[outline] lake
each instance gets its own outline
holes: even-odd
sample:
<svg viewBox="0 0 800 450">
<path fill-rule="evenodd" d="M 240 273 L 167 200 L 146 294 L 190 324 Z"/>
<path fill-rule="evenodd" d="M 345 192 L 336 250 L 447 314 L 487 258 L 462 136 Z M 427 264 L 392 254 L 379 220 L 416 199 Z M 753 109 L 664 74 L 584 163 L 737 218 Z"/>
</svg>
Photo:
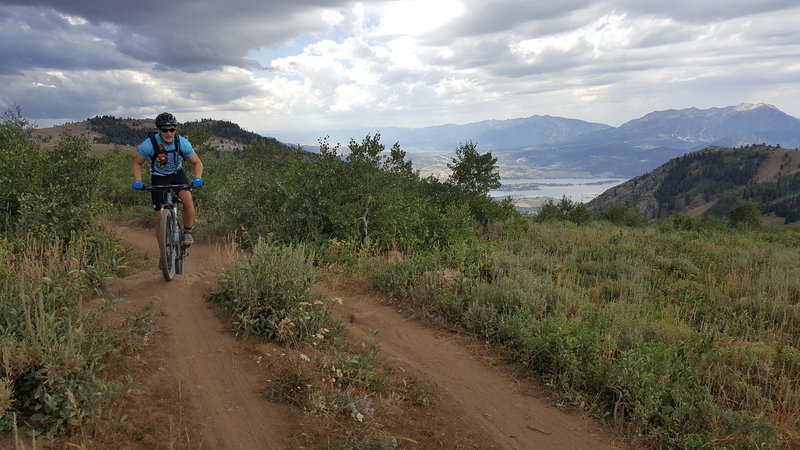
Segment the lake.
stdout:
<svg viewBox="0 0 800 450">
<path fill-rule="evenodd" d="M 509 179 L 501 180 L 502 186 L 495 190 L 490 191 L 490 196 L 494 198 L 503 198 L 510 196 L 517 206 L 529 207 L 538 204 L 548 198 L 559 200 L 564 196 L 575 202 L 587 202 L 598 195 L 628 180 L 627 179 L 617 178 L 532 178 L 528 179 Z"/>
</svg>

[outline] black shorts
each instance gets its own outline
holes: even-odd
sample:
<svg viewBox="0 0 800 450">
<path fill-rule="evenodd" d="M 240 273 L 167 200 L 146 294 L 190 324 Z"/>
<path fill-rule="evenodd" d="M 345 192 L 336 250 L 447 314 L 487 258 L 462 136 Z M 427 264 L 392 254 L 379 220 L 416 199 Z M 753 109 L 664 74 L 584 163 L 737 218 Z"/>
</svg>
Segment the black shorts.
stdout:
<svg viewBox="0 0 800 450">
<path fill-rule="evenodd" d="M 160 175 L 152 174 L 151 179 L 151 184 L 154 185 L 181 184 L 189 184 L 188 179 L 183 169 L 179 170 L 179 171 L 169 175 Z M 154 210 L 159 211 L 164 201 L 164 195 L 163 191 L 151 191 L 151 197 L 154 209 Z"/>
</svg>

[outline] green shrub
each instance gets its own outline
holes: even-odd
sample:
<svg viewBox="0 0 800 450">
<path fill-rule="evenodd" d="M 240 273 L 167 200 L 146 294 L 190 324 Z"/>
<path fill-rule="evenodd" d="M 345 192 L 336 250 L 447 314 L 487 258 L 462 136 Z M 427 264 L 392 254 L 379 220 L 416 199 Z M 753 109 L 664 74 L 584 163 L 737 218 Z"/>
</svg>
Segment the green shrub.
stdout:
<svg viewBox="0 0 800 450">
<path fill-rule="evenodd" d="M 118 216 L 127 209 L 134 206 L 143 209 L 150 204 L 150 194 L 131 189 L 132 179 L 131 166 L 134 156 L 134 152 L 120 149 L 113 149 L 104 153 L 98 157 L 97 168 L 98 177 L 97 182 L 97 196 L 100 201 L 98 206 L 108 215 Z"/>
<path fill-rule="evenodd" d="M 23 196 L 31 198 L 42 196 L 44 191 L 43 178 L 45 163 L 45 154 L 41 147 L 31 136 L 32 128 L 27 120 L 21 117 L 21 112 L 7 111 L 0 120 L 0 230 L 7 233 L 16 231 L 19 211 L 24 201 Z M 28 205 L 34 207 L 37 205 Z"/>
<path fill-rule="evenodd" d="M 747 202 L 743 202 L 734 207 L 729 214 L 729 223 L 731 227 L 736 228 L 752 230 L 760 228 L 762 215 L 759 206 L 754 202 L 749 201 Z"/>
<path fill-rule="evenodd" d="M 338 146 L 332 146 L 325 140 L 321 141 L 320 154 L 311 155 L 292 148 L 266 148 L 264 143 L 251 143 L 241 155 L 231 155 L 209 160 L 207 167 L 208 179 L 207 187 L 197 191 L 198 207 L 205 211 L 199 217 L 207 217 L 209 232 L 221 234 L 244 231 L 240 236 L 269 235 L 282 242 L 303 243 L 319 245 L 331 239 L 347 242 L 360 242 L 366 246 L 376 246 L 381 250 L 413 251 L 420 248 L 441 247 L 460 244 L 475 237 L 479 227 L 518 216 L 510 202 L 495 202 L 487 195 L 432 178 L 421 179 L 396 143 L 387 154 L 377 135 L 366 137 L 362 142 L 350 141 L 350 155 L 338 154 Z"/>
<path fill-rule="evenodd" d="M 324 341 L 335 325 L 327 314 L 328 305 L 320 297 L 310 294 L 310 287 L 314 279 L 312 267 L 313 255 L 303 246 L 284 246 L 259 238 L 253 247 L 252 254 L 244 258 L 242 262 L 226 270 L 220 282 L 219 291 L 212 296 L 211 300 L 221 304 L 231 312 L 231 325 L 236 332 L 249 336 L 258 336 L 289 344 L 298 344 L 302 342 Z"/>
<path fill-rule="evenodd" d="M 371 348 L 362 353 L 344 352 L 337 351 L 324 356 L 320 359 L 319 364 L 321 370 L 326 373 L 331 383 L 343 387 L 354 386 L 365 387 L 373 389 L 382 382 L 382 378 L 377 375 L 373 366 L 379 351 L 377 344 L 373 344 Z"/>
<path fill-rule="evenodd" d="M 499 334 L 508 339 L 506 346 L 510 354 L 511 358 L 538 375 L 542 376 L 553 384 L 565 389 L 597 389 L 604 382 L 608 369 L 608 361 L 603 356 L 608 354 L 608 344 L 603 337 L 603 331 L 585 322 L 557 316 L 549 316 L 539 320 L 533 320 L 526 314 L 519 314 L 506 321 Z"/>
<path fill-rule="evenodd" d="M 639 227 L 646 224 L 647 220 L 641 212 L 634 208 L 619 204 L 614 204 L 601 216 L 606 220 L 616 225 L 632 227 Z"/>
<path fill-rule="evenodd" d="M 574 202 L 565 196 L 557 203 L 552 198 L 545 201 L 536 215 L 534 219 L 538 222 L 559 221 L 569 221 L 579 225 L 586 224 L 594 219 L 594 214 L 588 210 L 588 208 L 584 203 Z"/>
<path fill-rule="evenodd" d="M 685 350 L 672 344 L 658 342 L 643 343 L 622 352 L 611 370 L 606 388 L 608 406 L 613 406 L 614 419 L 625 421 L 653 440 L 673 448 L 701 448 L 714 441 L 717 445 L 735 446 L 772 447 L 777 441 L 775 430 L 762 414 L 748 411 L 735 411 L 720 407 L 715 401 L 710 390 L 703 381 L 701 375 Z"/>
<path fill-rule="evenodd" d="M 659 222 L 662 228 L 666 231 L 672 230 L 691 231 L 698 231 L 703 228 L 700 219 L 694 216 L 684 213 L 677 213 L 669 216 Z"/>
</svg>

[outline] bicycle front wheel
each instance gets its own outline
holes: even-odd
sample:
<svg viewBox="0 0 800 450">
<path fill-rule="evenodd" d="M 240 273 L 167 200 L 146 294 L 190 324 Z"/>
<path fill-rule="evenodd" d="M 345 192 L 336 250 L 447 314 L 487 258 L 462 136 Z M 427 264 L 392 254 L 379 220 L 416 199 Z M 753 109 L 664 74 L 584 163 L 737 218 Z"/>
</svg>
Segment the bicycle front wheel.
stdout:
<svg viewBox="0 0 800 450">
<path fill-rule="evenodd" d="M 175 235 L 177 230 L 175 217 L 170 210 L 161 210 L 161 215 L 159 223 L 159 227 L 158 240 L 160 252 L 160 266 L 163 276 L 166 281 L 170 281 L 174 278 L 176 257 L 177 250 L 176 245 L 176 239 Z"/>
</svg>

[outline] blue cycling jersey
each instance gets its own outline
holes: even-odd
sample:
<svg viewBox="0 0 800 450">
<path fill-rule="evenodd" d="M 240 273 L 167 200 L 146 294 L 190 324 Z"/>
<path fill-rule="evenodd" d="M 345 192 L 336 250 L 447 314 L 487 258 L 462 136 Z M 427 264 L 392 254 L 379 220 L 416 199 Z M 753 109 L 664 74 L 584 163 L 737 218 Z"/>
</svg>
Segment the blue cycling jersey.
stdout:
<svg viewBox="0 0 800 450">
<path fill-rule="evenodd" d="M 184 157 L 179 156 L 176 150 L 174 140 L 171 145 L 166 145 L 161 138 L 160 134 L 156 133 L 155 137 L 158 143 L 164 146 L 168 159 L 165 164 L 161 164 L 156 160 L 152 166 L 152 173 L 156 175 L 169 175 L 178 172 L 182 167 L 183 157 L 188 158 L 195 154 L 190 142 L 182 136 L 176 135 L 176 139 L 180 139 L 180 151 Z M 148 137 L 140 145 L 137 153 L 144 158 L 152 160 L 157 153 Z"/>
</svg>

